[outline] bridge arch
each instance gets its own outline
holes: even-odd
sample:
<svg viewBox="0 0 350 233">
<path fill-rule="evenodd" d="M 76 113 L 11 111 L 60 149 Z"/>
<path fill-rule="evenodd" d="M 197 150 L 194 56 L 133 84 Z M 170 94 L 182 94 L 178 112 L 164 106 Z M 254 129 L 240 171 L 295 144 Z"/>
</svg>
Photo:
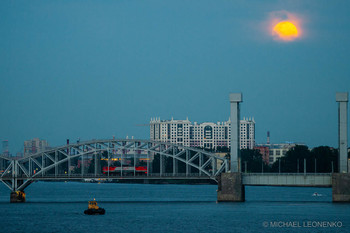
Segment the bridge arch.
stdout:
<svg viewBox="0 0 350 233">
<path fill-rule="evenodd" d="M 159 142 L 147 140 L 129 139 L 108 139 L 106 140 L 95 140 L 83 142 L 57 147 L 25 157 L 13 160 L 3 156 L 0 157 L 0 179 L 7 187 L 13 191 L 23 191 L 28 185 L 37 180 L 49 180 L 62 179 L 67 180 L 91 178 L 101 178 L 116 179 L 120 178 L 157 179 L 177 178 L 181 179 L 205 177 L 215 180 L 218 175 L 222 172 L 228 171 L 228 162 L 226 158 L 220 157 L 213 153 L 201 149 L 182 146 L 165 142 Z M 120 164 L 119 170 L 111 170 L 112 165 L 112 161 L 123 161 L 128 158 L 134 162 L 128 166 L 129 176 L 124 173 L 123 163 Z M 141 175 L 136 171 L 136 160 L 143 160 L 145 173 Z M 156 173 L 152 171 L 154 167 L 153 161 L 159 161 L 159 169 Z M 87 162 L 93 163 L 93 171 L 87 171 L 85 166 Z M 167 169 L 164 163 L 172 160 L 172 170 L 169 174 L 169 165 Z M 183 174 L 178 172 L 179 164 L 182 165 Z M 104 160 L 105 166 L 100 162 Z M 80 162 L 80 169 L 71 169 L 79 167 Z M 190 172 L 196 169 L 196 173 Z M 102 167 L 105 169 L 103 174 Z"/>
</svg>

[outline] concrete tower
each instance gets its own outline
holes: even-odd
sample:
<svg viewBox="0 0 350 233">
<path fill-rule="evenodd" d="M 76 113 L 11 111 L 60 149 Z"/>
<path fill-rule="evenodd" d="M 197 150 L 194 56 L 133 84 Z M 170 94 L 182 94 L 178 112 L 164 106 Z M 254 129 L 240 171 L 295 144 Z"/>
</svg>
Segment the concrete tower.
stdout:
<svg viewBox="0 0 350 233">
<path fill-rule="evenodd" d="M 338 103 L 338 126 L 339 148 L 339 173 L 348 173 L 348 160 L 347 149 L 348 145 L 347 126 L 347 115 L 348 95 L 347 91 L 342 93 L 338 92 L 337 94 L 336 92 L 336 100 Z"/>
<path fill-rule="evenodd" d="M 230 116 L 231 122 L 231 152 L 230 150 L 231 166 L 230 171 L 233 172 L 239 172 L 241 171 L 240 164 L 240 148 L 239 144 L 240 140 L 240 107 L 238 103 L 243 102 L 242 93 L 230 93 L 229 99 L 230 97 L 231 111 L 231 118 Z"/>
<path fill-rule="evenodd" d="M 240 149 L 239 145 L 240 139 L 240 112 L 239 103 L 242 102 L 242 93 L 231 93 L 229 97 L 230 98 L 231 112 L 231 154 L 230 152 L 231 165 L 230 172 L 221 174 L 218 185 L 217 198 L 218 202 L 245 202 L 245 188 L 242 181 L 242 175 L 240 165 Z"/>
</svg>

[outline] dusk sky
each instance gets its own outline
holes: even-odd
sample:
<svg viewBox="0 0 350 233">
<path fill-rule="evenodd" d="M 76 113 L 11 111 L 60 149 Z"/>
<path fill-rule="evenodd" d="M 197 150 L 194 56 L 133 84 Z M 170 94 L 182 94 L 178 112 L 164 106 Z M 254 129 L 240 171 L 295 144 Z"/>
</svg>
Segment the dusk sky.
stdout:
<svg viewBox="0 0 350 233">
<path fill-rule="evenodd" d="M 136 1 L 125 0 L 115 1 L 51 1 L 45 0 L 20 1 L 1 0 L 0 5 L 0 110 L 0 140 L 9 140 L 10 152 L 14 154 L 23 150 L 23 141 L 36 137 L 47 140 L 51 146 L 63 145 L 68 137 L 72 141 L 81 140 L 131 137 L 149 139 L 149 127 L 137 125 L 149 123 L 151 117 L 166 119 L 188 119 L 193 122 L 215 122 L 228 120 L 230 112 L 229 92 L 242 92 L 244 101 L 241 106 L 241 117 L 254 117 L 256 124 L 256 143 L 266 143 L 266 132 L 271 131 L 271 143 L 290 141 L 306 143 L 310 147 L 325 145 L 337 147 L 338 134 L 336 92 L 349 92 L 350 88 L 350 1 L 330 1 L 326 0 L 302 1 L 211 1 L 166 1 L 162 0 Z M 280 20 L 292 20 L 298 30 L 298 35 L 289 40 L 282 40 L 273 35 L 273 24 Z"/>
</svg>

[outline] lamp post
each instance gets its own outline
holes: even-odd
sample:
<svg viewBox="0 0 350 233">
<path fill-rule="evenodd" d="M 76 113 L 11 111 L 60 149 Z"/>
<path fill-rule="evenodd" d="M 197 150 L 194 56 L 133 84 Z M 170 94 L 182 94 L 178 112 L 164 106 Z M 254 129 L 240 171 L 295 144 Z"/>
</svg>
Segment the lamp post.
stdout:
<svg viewBox="0 0 350 233">
<path fill-rule="evenodd" d="M 281 161 L 279 157 L 278 161 L 279 159 L 279 173 L 281 173 Z"/>
<path fill-rule="evenodd" d="M 297 173 L 299 173 L 299 159 L 297 159 Z"/>
</svg>

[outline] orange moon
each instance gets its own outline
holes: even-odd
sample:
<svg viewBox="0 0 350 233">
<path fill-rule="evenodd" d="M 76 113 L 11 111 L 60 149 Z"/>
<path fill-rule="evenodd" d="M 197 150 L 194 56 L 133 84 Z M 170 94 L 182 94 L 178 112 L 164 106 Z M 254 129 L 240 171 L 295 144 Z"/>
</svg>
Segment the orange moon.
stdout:
<svg viewBox="0 0 350 233">
<path fill-rule="evenodd" d="M 299 34 L 297 27 L 292 23 L 287 21 L 282 21 L 275 25 L 273 29 L 273 33 L 281 39 L 284 40 L 289 41 L 293 40 L 297 38 Z"/>
</svg>

